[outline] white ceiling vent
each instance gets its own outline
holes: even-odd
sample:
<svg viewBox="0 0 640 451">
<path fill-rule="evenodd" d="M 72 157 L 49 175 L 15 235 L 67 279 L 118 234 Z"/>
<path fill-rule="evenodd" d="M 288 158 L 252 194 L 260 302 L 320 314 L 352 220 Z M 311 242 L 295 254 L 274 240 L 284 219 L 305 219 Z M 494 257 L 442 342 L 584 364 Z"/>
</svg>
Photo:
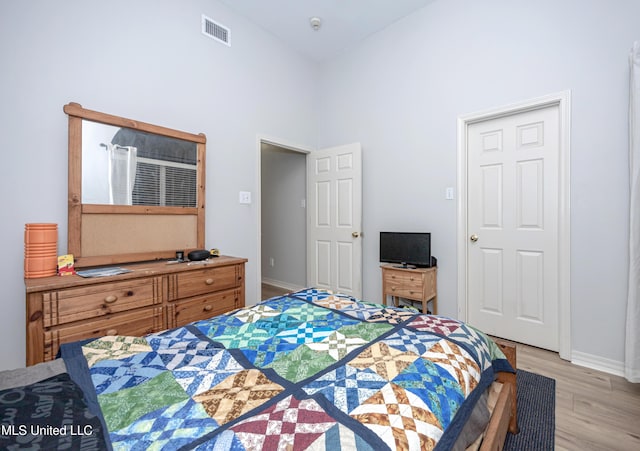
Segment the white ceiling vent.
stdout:
<svg viewBox="0 0 640 451">
<path fill-rule="evenodd" d="M 207 36 L 230 47 L 230 29 L 216 22 L 204 15 L 202 15 L 202 33 Z"/>
</svg>

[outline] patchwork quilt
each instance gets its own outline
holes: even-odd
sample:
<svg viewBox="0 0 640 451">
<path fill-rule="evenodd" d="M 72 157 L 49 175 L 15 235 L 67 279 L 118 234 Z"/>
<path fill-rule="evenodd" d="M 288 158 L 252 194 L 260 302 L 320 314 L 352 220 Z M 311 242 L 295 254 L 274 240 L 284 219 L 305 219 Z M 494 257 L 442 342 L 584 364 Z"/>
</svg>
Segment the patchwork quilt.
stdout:
<svg viewBox="0 0 640 451">
<path fill-rule="evenodd" d="M 89 406 L 103 422 L 107 444 L 115 450 L 182 449 L 211 450 L 418 450 L 451 448 L 481 393 L 493 381 L 496 371 L 513 371 L 498 347 L 486 335 L 454 319 L 423 314 L 411 309 L 389 307 L 322 290 L 308 289 L 181 327 L 143 337 L 113 336 L 62 346 L 62 354 L 72 379 L 84 389 Z"/>
</svg>

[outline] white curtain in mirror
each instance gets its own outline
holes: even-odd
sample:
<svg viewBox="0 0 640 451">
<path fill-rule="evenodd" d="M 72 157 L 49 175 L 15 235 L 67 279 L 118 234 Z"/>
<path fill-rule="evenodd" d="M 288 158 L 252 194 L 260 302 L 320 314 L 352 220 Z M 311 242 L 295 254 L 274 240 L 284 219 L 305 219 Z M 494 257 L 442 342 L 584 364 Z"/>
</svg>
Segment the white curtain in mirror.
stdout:
<svg viewBox="0 0 640 451">
<path fill-rule="evenodd" d="M 109 162 L 108 166 L 109 174 L 109 185 L 110 203 L 117 205 L 133 205 L 133 190 L 135 182 L 137 159 L 137 148 L 129 146 L 123 146 L 108 144 L 108 148 Z"/>
<path fill-rule="evenodd" d="M 640 41 L 635 41 L 630 56 L 630 93 L 629 116 L 629 134 L 630 192 L 629 256 L 629 282 L 626 327 L 625 352 L 625 378 L 631 382 L 640 383 Z"/>
</svg>

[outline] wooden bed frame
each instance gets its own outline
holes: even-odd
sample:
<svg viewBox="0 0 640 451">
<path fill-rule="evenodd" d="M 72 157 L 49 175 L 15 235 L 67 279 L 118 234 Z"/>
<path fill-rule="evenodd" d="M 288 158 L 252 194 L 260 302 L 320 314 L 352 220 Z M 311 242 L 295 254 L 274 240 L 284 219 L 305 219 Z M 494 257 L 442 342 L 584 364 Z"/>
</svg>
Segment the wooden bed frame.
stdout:
<svg viewBox="0 0 640 451">
<path fill-rule="evenodd" d="M 489 451 L 502 450 L 507 432 L 508 431 L 516 435 L 519 431 L 517 420 L 517 399 L 516 374 L 504 372 L 498 373 L 496 381 L 503 384 L 488 425 L 486 429 L 484 438 L 480 447 L 480 451 Z M 516 346 L 514 343 L 499 339 L 494 339 L 514 369 L 517 367 L 516 350 Z"/>
</svg>

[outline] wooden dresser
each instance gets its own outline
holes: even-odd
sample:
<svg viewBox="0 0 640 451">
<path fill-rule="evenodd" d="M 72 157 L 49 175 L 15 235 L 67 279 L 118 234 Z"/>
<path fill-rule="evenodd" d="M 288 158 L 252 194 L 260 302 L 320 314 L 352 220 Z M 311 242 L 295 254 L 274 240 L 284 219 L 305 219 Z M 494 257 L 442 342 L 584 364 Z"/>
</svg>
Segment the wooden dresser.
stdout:
<svg viewBox="0 0 640 451">
<path fill-rule="evenodd" d="M 437 315 L 437 267 L 423 268 L 404 268 L 386 264 L 381 266 L 382 270 L 382 289 L 383 303 L 387 304 L 387 296 L 391 296 L 392 302 L 396 307 L 399 303 L 399 299 L 404 299 L 421 302 L 422 313 L 430 313 Z M 430 312 L 428 311 L 428 302 L 432 302 L 432 308 Z"/>
<path fill-rule="evenodd" d="M 119 265 L 132 272 L 115 276 L 90 278 L 83 278 L 79 276 L 57 276 L 34 279 L 25 279 L 26 291 L 27 352 L 26 361 L 27 366 L 54 359 L 61 344 L 78 340 L 109 335 L 129 335 L 138 336 L 184 325 L 190 322 L 218 315 L 245 305 L 245 258 L 222 256 L 203 262 L 168 264 L 164 261 Z"/>
</svg>

